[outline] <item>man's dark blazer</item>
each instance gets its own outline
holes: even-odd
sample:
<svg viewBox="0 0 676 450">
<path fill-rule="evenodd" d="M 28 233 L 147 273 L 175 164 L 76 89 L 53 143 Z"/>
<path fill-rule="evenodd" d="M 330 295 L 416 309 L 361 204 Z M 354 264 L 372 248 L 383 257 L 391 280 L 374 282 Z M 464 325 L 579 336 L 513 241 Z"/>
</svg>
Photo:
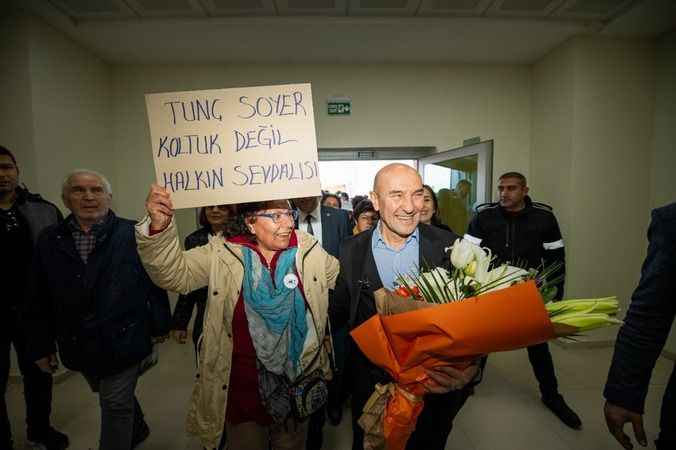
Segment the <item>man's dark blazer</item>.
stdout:
<svg viewBox="0 0 676 450">
<path fill-rule="evenodd" d="M 331 322 L 334 329 L 347 323 L 349 329 L 353 329 L 376 312 L 371 291 L 382 286 L 371 248 L 372 229 L 361 233 L 344 242 L 340 252 L 340 272 L 333 297 L 329 307 Z M 468 394 L 468 389 L 437 395 L 428 395 L 425 399 L 426 406 L 418 419 L 417 428 L 407 443 L 407 450 L 442 450 L 452 427 L 453 419 L 464 403 Z M 389 376 L 369 362 L 351 340 L 349 355 L 346 364 L 345 373 L 351 384 L 353 420 L 353 450 L 362 449 L 363 433 L 356 421 L 375 384 L 389 381 Z M 419 224 L 420 265 L 424 267 L 449 267 L 450 259 L 447 250 L 458 236 L 453 233 L 433 226 Z"/>
<path fill-rule="evenodd" d="M 322 206 L 320 207 L 322 231 L 322 247 L 331 255 L 338 258 L 341 245 L 345 239 L 352 236 L 352 228 L 350 222 L 349 216 L 346 211 L 335 208 Z M 299 223 L 296 223 L 296 228 L 299 228 Z"/>
<path fill-rule="evenodd" d="M 337 327 L 349 322 L 349 328 L 352 329 L 360 324 L 356 322 L 356 313 L 360 299 L 361 278 L 367 261 L 372 260 L 371 242 L 374 228 L 363 232 L 345 241 L 340 251 L 340 272 L 334 294 L 335 298 L 330 307 L 332 325 Z M 450 264 L 448 249 L 458 237 L 455 233 L 432 226 L 419 224 L 419 262 L 421 266 L 449 268 Z"/>
<path fill-rule="evenodd" d="M 663 207 L 653 210 L 651 223 L 648 232 L 649 245 L 647 255 L 643 264 L 640 281 L 632 296 L 630 305 L 616 341 L 614 356 L 603 395 L 609 402 L 634 412 L 642 414 L 652 371 L 668 336 L 676 314 L 676 202 Z M 676 410 L 676 373 L 673 373 L 665 394 L 665 402 L 673 402 L 662 406 L 664 416 L 665 406 L 672 411 Z"/>
</svg>

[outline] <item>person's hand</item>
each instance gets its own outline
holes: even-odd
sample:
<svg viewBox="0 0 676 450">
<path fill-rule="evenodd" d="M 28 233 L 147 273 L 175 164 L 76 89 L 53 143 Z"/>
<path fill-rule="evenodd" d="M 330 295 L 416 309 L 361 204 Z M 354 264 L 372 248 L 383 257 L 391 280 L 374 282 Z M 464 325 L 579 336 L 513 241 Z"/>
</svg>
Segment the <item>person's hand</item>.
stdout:
<svg viewBox="0 0 676 450">
<path fill-rule="evenodd" d="M 177 329 L 171 331 L 171 335 L 174 340 L 178 343 L 181 344 L 185 344 L 187 339 L 187 330 L 181 330 Z"/>
<path fill-rule="evenodd" d="M 51 374 L 55 373 L 58 369 L 59 365 L 58 360 L 56 354 L 52 354 L 47 356 L 36 361 L 36 364 L 40 370 L 46 373 Z"/>
<path fill-rule="evenodd" d="M 625 434 L 623 429 L 625 424 L 630 422 L 633 428 L 635 438 L 641 446 L 647 447 L 647 440 L 644 429 L 642 415 L 626 409 L 609 402 L 605 402 L 604 411 L 607 426 L 609 431 L 622 446 L 624 449 L 629 450 L 633 448 L 631 440 L 629 436 Z"/>
<path fill-rule="evenodd" d="M 166 334 L 168 335 L 156 336 L 151 337 L 151 340 L 152 344 L 157 344 L 165 342 L 168 339 L 169 335 L 170 334 Z"/>
<path fill-rule="evenodd" d="M 429 378 L 422 383 L 427 393 L 442 394 L 452 391 L 461 389 L 471 382 L 477 374 L 479 369 L 479 365 L 469 365 L 465 370 L 457 369 L 451 366 L 442 366 L 431 369 L 425 369 Z"/>
<path fill-rule="evenodd" d="M 168 227 L 174 214 L 173 206 L 170 194 L 166 189 L 154 183 L 153 183 L 146 200 L 146 209 L 151 219 L 151 229 L 155 231 L 161 231 Z"/>
</svg>

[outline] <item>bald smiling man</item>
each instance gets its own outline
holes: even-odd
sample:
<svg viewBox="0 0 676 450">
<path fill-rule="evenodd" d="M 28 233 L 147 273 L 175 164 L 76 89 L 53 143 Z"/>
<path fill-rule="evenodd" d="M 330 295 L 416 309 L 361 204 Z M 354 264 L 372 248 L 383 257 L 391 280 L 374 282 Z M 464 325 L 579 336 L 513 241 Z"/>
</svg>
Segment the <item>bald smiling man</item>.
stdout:
<svg viewBox="0 0 676 450">
<path fill-rule="evenodd" d="M 357 235 L 343 244 L 340 254 L 340 272 L 335 291 L 335 298 L 330 307 L 332 326 L 336 328 L 347 323 L 350 330 L 358 326 L 376 313 L 373 293 L 381 287 L 393 290 L 396 274 L 416 272 L 422 261 L 431 266 L 449 268 L 450 260 L 444 249 L 452 245 L 458 236 L 451 232 L 418 223 L 423 201 L 423 185 L 419 175 L 411 166 L 395 163 L 383 167 L 375 177 L 371 200 L 381 219 L 374 228 Z M 426 384 L 425 407 L 418 420 L 416 429 L 407 443 L 407 450 L 443 450 L 452 427 L 452 421 L 467 399 L 470 387 L 478 382 L 481 371 L 476 364 L 461 372 L 449 366 L 428 373 L 433 382 Z M 376 383 L 387 383 L 392 380 L 386 372 L 372 364 L 361 352 L 354 342 L 350 340 L 349 357 L 345 367 L 346 379 L 351 381 L 353 433 L 353 450 L 361 450 L 363 446 L 363 429 L 356 423 Z"/>
</svg>

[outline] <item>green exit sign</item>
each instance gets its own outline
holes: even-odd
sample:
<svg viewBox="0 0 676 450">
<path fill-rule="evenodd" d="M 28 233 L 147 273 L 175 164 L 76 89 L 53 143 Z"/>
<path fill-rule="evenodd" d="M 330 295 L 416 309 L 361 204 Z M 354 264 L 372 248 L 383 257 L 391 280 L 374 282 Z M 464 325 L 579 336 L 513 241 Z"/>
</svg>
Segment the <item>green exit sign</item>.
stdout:
<svg viewBox="0 0 676 450">
<path fill-rule="evenodd" d="M 351 101 L 328 101 L 328 115 L 350 115 L 351 111 Z"/>
</svg>

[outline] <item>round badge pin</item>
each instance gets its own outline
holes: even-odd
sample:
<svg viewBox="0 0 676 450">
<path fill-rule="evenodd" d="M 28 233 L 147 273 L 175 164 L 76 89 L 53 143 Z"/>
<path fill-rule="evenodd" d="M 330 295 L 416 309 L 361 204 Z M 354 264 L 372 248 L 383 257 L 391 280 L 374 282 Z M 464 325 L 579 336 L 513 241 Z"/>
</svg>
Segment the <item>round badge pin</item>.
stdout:
<svg viewBox="0 0 676 450">
<path fill-rule="evenodd" d="M 283 282 L 285 286 L 289 289 L 294 289 L 298 286 L 299 282 L 298 278 L 295 274 L 289 273 L 284 277 Z"/>
</svg>

